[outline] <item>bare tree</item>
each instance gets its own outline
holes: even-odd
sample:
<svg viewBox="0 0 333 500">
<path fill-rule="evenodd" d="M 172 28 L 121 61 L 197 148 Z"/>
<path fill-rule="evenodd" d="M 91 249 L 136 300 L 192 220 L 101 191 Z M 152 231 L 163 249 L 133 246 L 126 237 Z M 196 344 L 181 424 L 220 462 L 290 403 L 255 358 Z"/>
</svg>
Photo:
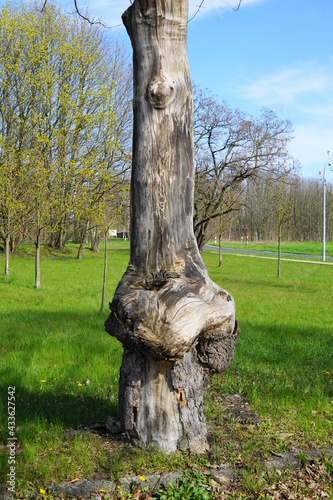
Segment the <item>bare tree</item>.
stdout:
<svg viewBox="0 0 333 500">
<path fill-rule="evenodd" d="M 279 120 L 273 111 L 263 109 L 260 118 L 254 118 L 238 110 L 232 110 L 225 102 L 220 104 L 207 92 L 195 88 L 194 130 L 195 134 L 196 160 L 194 212 L 194 229 L 200 250 L 209 237 L 208 229 L 212 220 L 239 208 L 242 194 L 250 179 L 269 175 L 277 178 L 285 174 L 289 169 L 290 163 L 288 159 L 287 145 L 291 138 L 291 125 L 289 121 Z"/>
</svg>

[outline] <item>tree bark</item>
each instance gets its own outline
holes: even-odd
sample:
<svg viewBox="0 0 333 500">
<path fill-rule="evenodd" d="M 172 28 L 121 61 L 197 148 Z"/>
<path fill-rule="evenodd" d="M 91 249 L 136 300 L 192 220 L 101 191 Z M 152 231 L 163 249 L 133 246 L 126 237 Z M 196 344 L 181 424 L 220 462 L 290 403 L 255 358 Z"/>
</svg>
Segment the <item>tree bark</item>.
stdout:
<svg viewBox="0 0 333 500">
<path fill-rule="evenodd" d="M 104 269 L 103 280 L 102 297 L 101 308 L 100 312 L 103 314 L 104 313 L 105 303 L 106 280 L 107 274 L 107 253 L 108 233 L 108 228 L 105 232 L 104 237 L 105 248 L 104 249 Z"/>
<path fill-rule="evenodd" d="M 95 253 L 99 253 L 100 247 L 101 235 L 97 228 L 94 233 L 94 231 L 91 231 L 90 234 L 90 240 L 91 250 Z"/>
<path fill-rule="evenodd" d="M 131 188 L 131 237 L 129 265 L 119 284 L 110 308 L 111 313 L 105 325 L 108 332 L 124 344 L 124 351 L 119 392 L 119 404 L 122 427 L 129 437 L 165 450 L 187 449 L 200 453 L 207 449 L 206 427 L 202 409 L 202 399 L 210 374 L 227 368 L 232 358 L 238 331 L 232 296 L 211 281 L 199 252 L 193 231 L 194 164 L 192 100 L 191 82 L 187 57 L 187 2 L 178 0 L 136 0 L 122 17 L 132 42 L 134 69 L 134 122 Z"/>
<path fill-rule="evenodd" d="M 222 267 L 222 251 L 221 238 L 221 234 L 219 234 L 219 267 Z"/>
<path fill-rule="evenodd" d="M 18 245 L 20 241 L 20 235 L 16 236 L 12 236 L 11 239 L 11 253 L 15 256 L 16 254 Z"/>
<path fill-rule="evenodd" d="M 10 245 L 10 238 L 8 235 L 5 239 L 5 275 L 9 276 L 9 263 Z"/>
<path fill-rule="evenodd" d="M 281 243 L 282 231 L 282 227 L 283 226 L 279 225 L 278 230 L 278 276 L 280 279 L 281 275 Z"/>
<path fill-rule="evenodd" d="M 82 260 L 83 251 L 85 244 L 85 242 L 83 241 L 81 241 L 78 251 L 77 256 L 77 260 Z"/>
<path fill-rule="evenodd" d="M 65 246 L 67 230 L 65 227 L 63 222 L 62 221 L 58 230 L 55 234 L 53 238 L 53 241 L 51 241 L 51 246 L 62 252 Z"/>
<path fill-rule="evenodd" d="M 36 249 L 35 260 L 35 288 L 39 289 L 41 285 L 40 272 L 40 235 L 41 234 L 37 233 L 35 245 Z"/>
<path fill-rule="evenodd" d="M 78 251 L 77 258 L 77 260 L 82 260 L 83 250 L 85 245 L 88 229 L 88 221 L 85 221 L 82 226 L 80 226 L 75 229 L 76 237 L 77 240 L 80 244 Z"/>
</svg>

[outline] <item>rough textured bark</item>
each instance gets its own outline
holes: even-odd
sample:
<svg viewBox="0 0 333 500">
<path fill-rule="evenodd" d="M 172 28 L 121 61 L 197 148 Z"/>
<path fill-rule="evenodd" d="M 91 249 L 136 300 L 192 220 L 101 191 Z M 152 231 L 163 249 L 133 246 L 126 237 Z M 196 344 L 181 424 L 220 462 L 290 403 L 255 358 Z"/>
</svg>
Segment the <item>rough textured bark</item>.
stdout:
<svg viewBox="0 0 333 500">
<path fill-rule="evenodd" d="M 235 308 L 232 296 L 211 281 L 200 255 L 193 232 L 193 208 L 194 174 L 192 92 L 187 56 L 187 2 L 178 0 L 136 0 L 122 17 L 132 42 L 134 67 L 134 125 L 131 188 L 131 240 L 130 263 L 118 286 L 110 308 L 111 313 L 106 323 L 106 330 L 121 341 L 125 348 L 121 374 L 119 400 L 121 421 L 124 431 L 131 437 L 166 450 L 187 449 L 198 452 L 206 451 L 206 428 L 202 408 L 202 399 L 210 374 L 227 368 L 232 358 L 238 331 L 235 319 Z"/>
</svg>

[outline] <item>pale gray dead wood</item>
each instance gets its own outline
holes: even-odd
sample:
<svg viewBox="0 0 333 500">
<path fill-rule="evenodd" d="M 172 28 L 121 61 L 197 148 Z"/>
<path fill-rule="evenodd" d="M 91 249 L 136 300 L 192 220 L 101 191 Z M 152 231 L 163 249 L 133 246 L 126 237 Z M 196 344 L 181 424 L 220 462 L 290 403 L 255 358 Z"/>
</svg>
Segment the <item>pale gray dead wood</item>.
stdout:
<svg viewBox="0 0 333 500">
<path fill-rule="evenodd" d="M 198 249 L 193 231 L 194 164 L 192 90 L 187 54 L 187 28 L 188 6 L 185 0 L 136 0 L 122 17 L 133 46 L 134 86 L 134 112 L 133 155 L 131 185 L 131 236 L 130 263 L 119 284 L 110 307 L 111 313 L 106 323 L 106 330 L 123 343 L 125 349 L 121 371 L 119 399 L 121 425 L 127 435 L 145 444 L 172 451 L 179 448 L 201 453 L 207 449 L 206 426 L 202 406 L 202 399 L 210 374 L 226 369 L 232 358 L 238 333 L 234 301 L 230 294 L 211 281 Z"/>
</svg>

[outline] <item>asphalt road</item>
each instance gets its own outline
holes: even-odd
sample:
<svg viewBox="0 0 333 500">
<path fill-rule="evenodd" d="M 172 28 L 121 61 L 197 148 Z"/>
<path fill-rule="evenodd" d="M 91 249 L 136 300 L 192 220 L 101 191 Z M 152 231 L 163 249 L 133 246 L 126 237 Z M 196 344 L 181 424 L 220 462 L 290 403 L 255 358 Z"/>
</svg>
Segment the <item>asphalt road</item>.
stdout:
<svg viewBox="0 0 333 500">
<path fill-rule="evenodd" d="M 272 257 L 277 257 L 277 252 L 267 251 L 263 251 L 253 250 L 245 248 L 244 249 L 234 248 L 226 248 L 222 246 L 222 252 L 223 254 L 227 253 L 231 253 L 249 255 L 267 256 Z M 316 255 L 296 254 L 281 252 L 281 257 L 297 259 L 322 260 L 322 255 Z M 210 245 L 204 245 L 204 250 L 214 251 L 218 252 L 218 247 Z M 333 257 L 326 256 L 326 262 L 333 262 Z"/>
</svg>

